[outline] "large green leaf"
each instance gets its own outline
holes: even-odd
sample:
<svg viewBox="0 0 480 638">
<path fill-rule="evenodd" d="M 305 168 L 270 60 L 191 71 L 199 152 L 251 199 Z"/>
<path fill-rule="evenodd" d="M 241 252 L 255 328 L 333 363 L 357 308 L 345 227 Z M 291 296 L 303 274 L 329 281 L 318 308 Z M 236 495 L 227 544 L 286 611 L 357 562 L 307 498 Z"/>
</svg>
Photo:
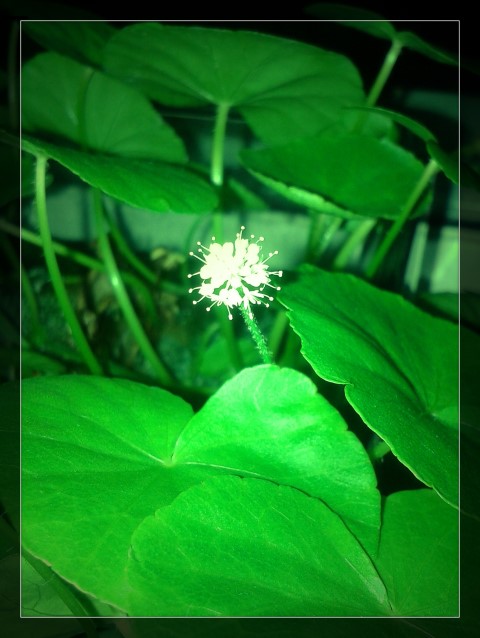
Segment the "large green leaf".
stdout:
<svg viewBox="0 0 480 638">
<path fill-rule="evenodd" d="M 51 21 L 45 20 L 40 21 L 28 20 L 22 22 L 22 30 L 44 47 L 57 52 L 97 66 L 101 66 L 103 49 L 107 41 L 116 32 L 113 27 L 102 21 L 60 20 Z"/>
<path fill-rule="evenodd" d="M 315 393 L 314 385 L 300 373 L 268 365 L 244 370 L 220 389 L 194 417 L 189 405 L 165 391 L 125 381 L 88 377 L 42 377 L 23 382 L 23 542 L 29 551 L 51 565 L 63 577 L 102 600 L 128 610 L 129 602 L 126 573 L 132 536 L 137 528 L 158 509 L 170 504 L 181 492 L 214 475 L 235 474 L 287 485 L 319 498 L 346 520 L 345 533 L 356 547 L 363 544 L 373 556 L 377 546 L 379 522 L 379 498 L 371 465 L 365 451 L 330 405 Z"/>
<path fill-rule="evenodd" d="M 163 508 L 142 522 L 132 537 L 132 556 L 128 566 L 129 579 L 131 584 L 131 611 L 134 615 L 255 616 L 359 615 L 383 615 L 388 608 L 385 588 L 368 557 L 337 516 L 323 503 L 289 487 L 275 485 L 269 482 L 235 477 L 216 477 L 184 492 L 168 507 Z"/>
<path fill-rule="evenodd" d="M 302 340 L 302 352 L 319 376 L 330 382 L 346 384 L 345 393 L 348 400 L 369 427 L 388 443 L 393 453 L 419 478 L 452 504 L 458 504 L 458 328 L 450 322 L 427 315 L 398 295 L 381 290 L 351 275 L 329 273 L 313 267 L 304 267 L 297 282 L 285 286 L 279 298 L 287 308 L 292 327 Z"/>
<path fill-rule="evenodd" d="M 185 162 L 187 158 L 182 141 L 162 119 L 149 102 L 141 93 L 91 68 L 55 53 L 44 53 L 35 57 L 24 66 L 22 72 L 22 129 L 36 134 L 60 137 L 78 144 L 81 148 L 123 156 L 172 162 Z"/>
<path fill-rule="evenodd" d="M 127 81 L 143 91 L 150 97 L 164 104 L 182 107 L 194 107 L 210 104 L 238 109 L 249 125 L 260 138 L 271 143 L 283 142 L 304 135 L 313 135 L 339 119 L 343 107 L 363 103 L 364 98 L 359 74 L 351 62 L 343 56 L 301 43 L 258 33 L 237 31 L 233 32 L 210 28 L 165 26 L 152 23 L 143 23 L 124 28 L 110 40 L 105 50 L 105 67 L 107 71 Z"/>
<path fill-rule="evenodd" d="M 392 494 L 386 499 L 382 519 L 381 543 L 378 557 L 375 562 L 387 589 L 394 614 L 408 616 L 456 616 L 459 612 L 458 603 L 459 584 L 458 521 L 458 512 L 449 506 L 430 490 L 417 490 Z"/>
<path fill-rule="evenodd" d="M 34 155 L 46 155 L 64 166 L 84 181 L 111 196 L 135 207 L 157 212 L 208 213 L 216 206 L 217 196 L 209 183 L 186 168 L 154 161 L 87 152 L 43 141 L 23 134 L 22 139 L 22 149 Z"/>
<path fill-rule="evenodd" d="M 386 140 L 381 141 L 370 136 L 352 133 L 332 133 L 328 131 L 316 136 L 302 139 L 280 146 L 257 150 L 246 150 L 241 153 L 243 163 L 253 174 L 285 197 L 318 210 L 347 217 L 354 213 L 371 217 L 394 219 L 398 216 L 409 196 L 421 177 L 424 167 L 413 155 L 402 148 Z M 416 213 L 425 212 L 426 199 Z M 305 201 L 299 200 L 299 193 L 304 197 Z"/>
<path fill-rule="evenodd" d="M 308 8 L 308 13 L 320 18 L 336 20 L 343 25 L 365 32 L 372 36 L 396 42 L 405 47 L 415 51 L 438 62 L 451 65 L 458 66 L 458 56 L 437 46 L 432 45 L 421 38 L 414 33 L 406 31 L 397 31 L 393 24 L 387 21 L 380 15 L 374 12 L 351 6 L 339 4 L 322 3 L 313 5 Z"/>
</svg>

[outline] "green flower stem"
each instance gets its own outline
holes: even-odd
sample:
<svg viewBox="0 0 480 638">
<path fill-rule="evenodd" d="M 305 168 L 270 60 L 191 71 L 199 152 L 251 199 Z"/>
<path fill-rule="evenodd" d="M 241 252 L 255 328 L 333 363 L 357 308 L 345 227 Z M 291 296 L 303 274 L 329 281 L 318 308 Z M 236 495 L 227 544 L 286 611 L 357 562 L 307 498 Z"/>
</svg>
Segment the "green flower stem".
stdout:
<svg viewBox="0 0 480 638">
<path fill-rule="evenodd" d="M 251 317 L 247 309 L 243 305 L 239 305 L 240 312 L 255 343 L 264 363 L 269 364 L 273 363 L 272 355 L 270 353 L 264 336 L 260 329 L 256 320 L 253 316 Z"/>
<path fill-rule="evenodd" d="M 366 271 L 367 278 L 373 278 L 378 270 L 389 250 L 392 245 L 404 226 L 424 191 L 439 168 L 435 160 L 431 159 L 427 165 L 407 200 L 399 216 L 390 228 L 373 257 Z"/>
<path fill-rule="evenodd" d="M 165 385 L 173 383 L 171 376 L 159 358 L 144 331 L 129 297 L 113 254 L 107 235 L 105 228 L 103 209 L 101 199 L 101 192 L 97 189 L 93 189 L 93 197 L 100 251 L 106 267 L 106 271 L 111 283 L 114 294 L 123 313 L 126 321 L 138 344 L 141 351 L 150 364 L 160 382 Z"/>
<path fill-rule="evenodd" d="M 33 568 L 49 585 L 70 610 L 72 612 L 72 616 L 76 617 L 84 632 L 87 638 L 98 638 L 95 622 L 90 618 L 85 618 L 91 614 L 90 612 L 77 597 L 74 592 L 53 570 L 40 560 L 36 558 L 28 552 L 23 550 L 22 555 Z"/>
<path fill-rule="evenodd" d="M 217 110 L 214 129 L 212 148 L 210 177 L 213 184 L 218 187 L 223 186 L 224 176 L 224 156 L 225 136 L 229 110 L 230 106 L 227 104 L 219 104 Z M 222 216 L 220 209 L 213 212 L 213 223 L 214 235 L 219 243 L 223 242 Z"/>
<path fill-rule="evenodd" d="M 358 244 L 364 241 L 375 225 L 377 221 L 376 219 L 367 219 L 357 224 L 356 228 L 350 234 L 337 254 L 332 264 L 332 270 L 341 270 L 345 269 L 353 252 L 357 248 Z"/>
<path fill-rule="evenodd" d="M 387 81 L 390 76 L 400 54 L 402 50 L 403 46 L 401 42 L 394 40 L 385 58 L 378 74 L 372 86 L 366 99 L 366 107 L 373 107 L 376 103 Z M 361 112 L 358 117 L 355 128 L 356 133 L 360 131 L 368 115 L 368 112 Z"/>
<path fill-rule="evenodd" d="M 103 370 L 94 355 L 83 332 L 72 306 L 65 287 L 62 278 L 56 258 L 48 222 L 46 203 L 45 182 L 47 158 L 43 156 L 36 156 L 36 181 L 35 185 L 36 203 L 39 227 L 46 264 L 57 299 L 60 305 L 78 348 L 84 360 L 92 374 L 101 375 Z"/>
<path fill-rule="evenodd" d="M 109 227 L 113 238 L 120 252 L 130 264 L 145 280 L 154 285 L 157 283 L 157 278 L 154 272 L 149 269 L 135 254 L 130 247 L 117 226 L 109 220 Z"/>
</svg>

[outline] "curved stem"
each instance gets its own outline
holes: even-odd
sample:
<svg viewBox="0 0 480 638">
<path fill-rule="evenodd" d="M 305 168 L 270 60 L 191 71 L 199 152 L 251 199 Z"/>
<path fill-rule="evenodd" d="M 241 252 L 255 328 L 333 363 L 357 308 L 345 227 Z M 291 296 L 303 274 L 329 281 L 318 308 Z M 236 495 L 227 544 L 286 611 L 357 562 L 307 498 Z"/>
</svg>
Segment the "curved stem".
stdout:
<svg viewBox="0 0 480 638">
<path fill-rule="evenodd" d="M 371 107 L 375 105 L 393 69 L 402 50 L 403 46 L 401 42 L 394 40 L 385 58 L 378 74 L 370 90 L 366 99 L 366 106 Z M 369 113 L 363 112 L 359 114 L 354 130 L 357 132 L 359 133 Z"/>
<path fill-rule="evenodd" d="M 272 364 L 273 360 L 268 348 L 265 338 L 254 316 L 250 314 L 248 310 L 241 304 L 239 307 L 240 311 L 250 333 L 256 344 L 258 350 L 264 363 L 268 364 Z"/>
<path fill-rule="evenodd" d="M 364 241 L 376 223 L 377 220 L 373 219 L 367 219 L 357 224 L 356 228 L 350 234 L 337 254 L 332 264 L 332 270 L 342 270 L 347 266 L 352 254 L 358 245 L 360 243 Z"/>
<path fill-rule="evenodd" d="M 126 321 L 136 340 L 143 354 L 151 366 L 160 382 L 165 385 L 173 383 L 171 376 L 159 358 L 144 331 L 129 297 L 124 284 L 113 254 L 105 229 L 103 209 L 101 199 L 101 192 L 97 189 L 93 189 L 93 197 L 97 228 L 99 245 L 106 269 L 114 294 L 123 313 Z"/>
<path fill-rule="evenodd" d="M 47 267 L 55 293 L 78 348 L 84 360 L 92 374 L 101 375 L 103 370 L 94 355 L 83 332 L 72 306 L 62 279 L 56 258 L 48 222 L 46 203 L 45 182 L 47 158 L 43 156 L 36 156 L 36 181 L 35 185 L 36 203 L 40 235 Z"/>
<path fill-rule="evenodd" d="M 388 252 L 393 243 L 399 234 L 424 191 L 429 184 L 432 177 L 435 175 L 439 168 L 435 160 L 431 159 L 427 165 L 407 200 L 399 216 L 390 228 L 373 257 L 366 271 L 367 278 L 374 277 Z"/>
<path fill-rule="evenodd" d="M 151 284 L 156 284 L 157 280 L 155 273 L 148 268 L 137 256 L 131 249 L 127 242 L 120 231 L 117 225 L 113 223 L 109 219 L 109 227 L 113 238 L 120 252 L 135 270 L 141 275 Z"/>
</svg>

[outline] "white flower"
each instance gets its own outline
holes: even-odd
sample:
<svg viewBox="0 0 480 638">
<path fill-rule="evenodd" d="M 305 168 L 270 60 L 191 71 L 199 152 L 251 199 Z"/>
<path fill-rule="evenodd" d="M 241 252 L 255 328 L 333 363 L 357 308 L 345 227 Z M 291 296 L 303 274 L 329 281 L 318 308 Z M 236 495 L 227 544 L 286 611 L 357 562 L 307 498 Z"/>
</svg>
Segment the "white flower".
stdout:
<svg viewBox="0 0 480 638">
<path fill-rule="evenodd" d="M 228 311 L 228 318 L 233 319 L 230 308 L 243 305 L 251 318 L 253 317 L 250 305 L 257 304 L 269 305 L 268 301 L 273 301 L 273 297 L 263 292 L 265 286 L 280 290 L 280 286 L 273 286 L 270 282 L 271 275 L 282 276 L 282 271 L 268 271 L 267 261 L 279 251 L 270 252 L 266 259 L 261 260 L 261 244 L 264 240 L 263 236 L 253 243 L 254 235 L 250 235 L 250 240 L 241 237 L 246 227 L 242 226 L 240 233 L 237 233 L 235 243 L 227 242 L 223 244 L 215 243 L 215 237 L 212 237 L 212 242 L 208 248 L 197 242 L 199 256 L 193 252 L 188 253 L 197 258 L 203 264 L 199 272 L 187 275 L 190 278 L 198 274 L 203 280 L 202 285 L 189 289 L 190 294 L 197 289 L 201 298 L 192 302 L 196 304 L 206 298 L 210 299 L 213 303 L 205 310 L 210 311 L 211 307 L 225 305 Z"/>
</svg>

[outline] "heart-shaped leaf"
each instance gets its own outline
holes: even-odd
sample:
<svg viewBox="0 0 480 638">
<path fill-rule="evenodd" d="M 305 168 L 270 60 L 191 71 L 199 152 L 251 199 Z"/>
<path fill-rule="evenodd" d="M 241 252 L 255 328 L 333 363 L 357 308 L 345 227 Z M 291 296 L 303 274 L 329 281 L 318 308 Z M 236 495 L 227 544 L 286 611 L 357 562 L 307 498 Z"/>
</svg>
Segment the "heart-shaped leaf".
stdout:
<svg viewBox="0 0 480 638">
<path fill-rule="evenodd" d="M 40 135 L 66 139 L 75 143 L 83 150 L 90 150 L 130 157 L 180 163 L 186 162 L 187 157 L 182 141 L 162 119 L 149 102 L 141 93 L 91 68 L 55 53 L 43 53 L 30 60 L 22 69 L 22 125 L 24 130 Z"/>
<path fill-rule="evenodd" d="M 352 547 L 366 547 L 373 556 L 378 545 L 379 497 L 371 464 L 363 447 L 346 428 L 341 416 L 316 392 L 313 383 L 298 372 L 273 366 L 261 366 L 244 370 L 221 388 L 194 417 L 189 405 L 166 391 L 130 382 L 90 377 L 45 377 L 23 382 L 23 542 L 29 551 L 51 565 L 63 577 L 102 600 L 127 610 L 131 604 L 126 570 L 131 558 L 129 550 L 135 530 L 157 510 L 172 503 L 178 495 L 212 476 L 229 474 L 254 478 L 258 481 L 293 486 L 307 502 L 310 496 L 321 498 L 329 508 L 344 517 L 346 525 L 336 516 Z M 221 568 L 217 577 L 228 577 Z"/>
<path fill-rule="evenodd" d="M 369 427 L 388 443 L 393 453 L 419 478 L 434 489 L 451 504 L 458 504 L 458 329 L 452 323 L 426 314 L 396 294 L 381 290 L 351 275 L 329 273 L 313 267 L 303 267 L 297 282 L 285 286 L 280 296 L 281 302 L 287 307 L 292 327 L 302 340 L 302 352 L 318 375 L 328 381 L 346 384 L 345 393 L 348 400 Z"/>
<path fill-rule="evenodd" d="M 340 118 L 344 107 L 363 103 L 364 98 L 359 74 L 351 62 L 343 56 L 302 43 L 257 33 L 238 31 L 234 32 L 210 28 L 165 26 L 152 23 L 143 23 L 124 28 L 109 41 L 105 50 L 105 69 L 143 91 L 148 96 L 163 104 L 184 107 L 196 107 L 209 104 L 237 109 L 258 136 L 269 143 L 281 143 L 303 135 L 312 135 L 322 130 Z"/>
<path fill-rule="evenodd" d="M 117 199 L 138 208 L 142 208 L 155 212 L 208 213 L 217 205 L 217 195 L 209 183 L 186 168 L 154 161 L 87 152 L 42 141 L 23 134 L 22 139 L 22 149 L 34 155 L 46 155 L 61 164 L 84 181 Z"/>
<path fill-rule="evenodd" d="M 244 150 L 241 155 L 244 165 L 258 178 L 287 198 L 320 211 L 349 218 L 353 214 L 390 219 L 397 218 L 425 168 L 413 155 L 402 148 L 386 140 L 381 141 L 370 136 L 351 133 L 332 134 L 328 131 L 316 136 L 302 139 L 280 146 L 257 150 Z M 425 211 L 427 203 L 425 199 L 416 211 L 417 215 Z"/>
</svg>

